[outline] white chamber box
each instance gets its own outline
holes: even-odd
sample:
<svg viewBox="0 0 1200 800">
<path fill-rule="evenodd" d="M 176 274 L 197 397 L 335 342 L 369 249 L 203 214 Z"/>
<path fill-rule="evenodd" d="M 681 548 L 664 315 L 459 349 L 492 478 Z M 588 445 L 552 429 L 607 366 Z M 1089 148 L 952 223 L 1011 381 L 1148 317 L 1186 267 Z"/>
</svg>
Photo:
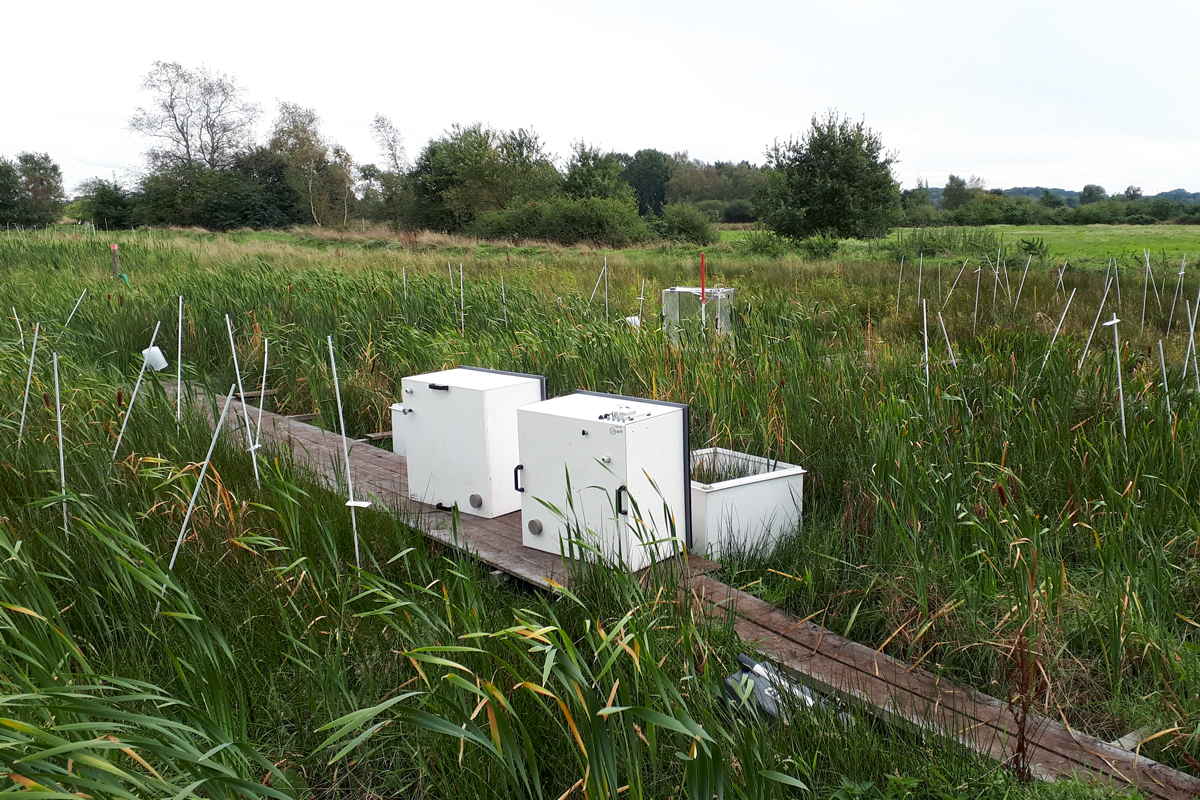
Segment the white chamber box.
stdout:
<svg viewBox="0 0 1200 800">
<path fill-rule="evenodd" d="M 588 392 L 578 392 L 518 409 L 519 464 L 513 478 L 521 493 L 523 545 L 539 550 L 595 558 L 636 571 L 691 546 L 690 476 L 688 414 L 686 405 Z M 568 547 L 568 536 L 576 536 L 586 543 L 581 552 Z"/>
<path fill-rule="evenodd" d="M 691 510 L 694 553 L 717 559 L 731 552 L 738 553 L 754 552 L 775 545 L 781 535 L 797 529 L 802 522 L 805 468 L 723 448 L 705 448 L 692 452 Z"/>
<path fill-rule="evenodd" d="M 704 292 L 698 287 L 677 287 L 665 288 L 662 292 L 663 327 L 674 340 L 683 328 L 711 331 L 721 335 L 733 333 L 732 318 L 736 297 L 735 289 L 728 287 L 707 288 Z"/>
<path fill-rule="evenodd" d="M 517 408 L 546 399 L 545 377 L 471 367 L 458 368 L 403 378 L 403 401 L 399 415 L 402 419 L 398 428 L 403 431 L 408 473 L 409 498 L 448 510 L 457 504 L 461 513 L 490 518 L 520 510 L 522 497 L 512 486 L 513 467 L 518 463 Z"/>
</svg>

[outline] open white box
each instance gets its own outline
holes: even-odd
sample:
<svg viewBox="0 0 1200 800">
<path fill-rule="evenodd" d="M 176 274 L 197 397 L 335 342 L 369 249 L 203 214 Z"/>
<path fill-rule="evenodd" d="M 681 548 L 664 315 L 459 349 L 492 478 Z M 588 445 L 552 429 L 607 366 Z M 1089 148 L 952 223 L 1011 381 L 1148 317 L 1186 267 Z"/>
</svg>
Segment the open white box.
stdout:
<svg viewBox="0 0 1200 800">
<path fill-rule="evenodd" d="M 698 555 L 717 559 L 729 552 L 746 552 L 774 546 L 780 536 L 798 528 L 802 519 L 805 468 L 723 448 L 703 448 L 691 452 L 693 474 L 701 464 L 719 479 L 711 483 L 691 481 L 692 551 Z M 738 476 L 719 480 L 722 474 Z"/>
</svg>

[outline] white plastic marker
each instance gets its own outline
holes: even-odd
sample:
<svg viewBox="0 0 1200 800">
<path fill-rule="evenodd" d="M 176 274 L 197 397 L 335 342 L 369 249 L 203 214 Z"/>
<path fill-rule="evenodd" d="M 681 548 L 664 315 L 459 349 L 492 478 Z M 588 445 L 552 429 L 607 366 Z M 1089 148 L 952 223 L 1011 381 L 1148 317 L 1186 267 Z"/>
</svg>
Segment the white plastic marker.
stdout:
<svg viewBox="0 0 1200 800">
<path fill-rule="evenodd" d="M 976 270 L 977 281 L 973 317 L 972 333 L 974 334 L 976 330 L 980 284 L 982 265 Z"/>
<path fill-rule="evenodd" d="M 1077 290 L 1073 289 L 1068 299 L 1061 318 L 1053 336 L 1042 365 L 1039 371 L 1039 377 L 1045 367 L 1055 342 L 1063 324 L 1071 303 Z"/>
<path fill-rule="evenodd" d="M 23 401 L 19 429 L 17 444 L 18 450 L 20 447 L 23 433 L 23 429 L 26 416 L 33 369 L 40 324 L 35 323 L 35 327 L 33 341 L 31 350 L 29 367 Z"/>
<path fill-rule="evenodd" d="M 1106 276 L 1105 289 L 1093 326 L 1090 332 L 1078 365 L 1077 369 L 1081 370 L 1088 351 L 1090 347 L 1090 343 L 1099 324 L 1099 319 L 1102 313 L 1109 291 L 1112 286 L 1113 280 Z"/>
<path fill-rule="evenodd" d="M 143 362 L 128 405 L 126 411 L 114 450 L 113 457 L 115 459 L 119 450 L 127 424 L 131 415 L 132 409 L 146 370 L 148 359 L 143 356 Z M 154 343 L 161 325 L 161 321 L 157 322 L 152 335 L 148 349 L 154 347 Z"/>
<path fill-rule="evenodd" d="M 942 311 L 946 311 L 946 307 L 950 304 L 950 298 L 954 293 L 954 287 L 959 284 L 959 279 L 967 268 L 967 263 L 972 259 L 968 258 L 966 261 L 962 261 L 962 268 L 954 278 L 954 283 L 950 284 L 950 289 L 946 294 L 946 302 L 942 302 Z"/>
<path fill-rule="evenodd" d="M 402 280 L 403 284 L 404 296 L 406 303 L 408 299 L 407 285 L 406 266 L 402 266 Z"/>
<path fill-rule="evenodd" d="M 65 462 L 62 421 L 62 408 L 60 396 L 58 361 L 57 352 L 52 352 L 55 393 L 55 405 L 57 428 L 57 433 L 60 467 L 60 488 L 63 496 L 62 507 L 64 534 L 68 533 L 68 514 L 66 496 Z"/>
<path fill-rule="evenodd" d="M 358 536 L 357 532 L 356 513 L 357 508 L 366 508 L 372 505 L 370 501 L 355 500 L 351 468 L 348 451 L 348 442 L 345 428 L 342 403 L 333 344 L 331 335 L 328 335 L 328 343 L 340 424 L 345 462 L 348 493 L 348 500 L 345 504 L 350 508 L 354 541 L 356 567 L 361 568 Z"/>
<path fill-rule="evenodd" d="M 1114 258 L 1109 260 L 1112 267 L 1116 291 L 1117 293 L 1117 301 L 1119 306 L 1123 305 L 1119 280 L 1119 265 Z"/>
<path fill-rule="evenodd" d="M 1063 275 L 1067 266 L 1067 262 L 1065 260 L 1061 268 L 1056 267 L 1057 281 L 1056 294 L 1059 289 L 1065 294 L 1065 286 L 1063 282 Z"/>
<path fill-rule="evenodd" d="M 247 452 L 250 452 L 257 487 L 261 487 L 254 445 L 251 435 L 251 428 L 248 410 L 246 406 L 242 381 L 232 326 L 230 318 L 227 314 L 225 315 L 235 370 L 236 385 L 240 403 L 242 407 L 246 428 Z"/>
<path fill-rule="evenodd" d="M 460 261 L 460 280 L 459 284 L 460 292 L 460 317 L 461 335 L 465 336 L 465 289 L 463 279 L 463 266 Z"/>
<path fill-rule="evenodd" d="M 179 535 L 178 535 L 168 567 L 168 571 L 173 571 L 182 543 L 209 465 L 229 407 L 236 385 L 230 387 L 220 416 L 217 422 L 212 439 L 203 463 L 184 518 Z M 165 583 L 161 592 L 164 596 L 167 588 Z M 161 602 L 156 608 L 156 616 L 161 606 Z"/>
<path fill-rule="evenodd" d="M 938 314 L 939 322 L 941 326 L 953 367 L 957 370 L 957 364 L 943 319 L 939 310 Z"/>
<path fill-rule="evenodd" d="M 1114 312 L 1112 319 L 1105 322 L 1103 325 L 1112 328 L 1114 332 L 1114 338 L 1115 354 L 1118 382 L 1118 400 L 1120 408 L 1120 412 L 1123 439 L 1127 439 L 1126 421 L 1125 414 L 1123 394 L 1123 380 L 1122 376 L 1119 334 L 1117 330 L 1117 325 L 1120 321 Z"/>
<path fill-rule="evenodd" d="M 81 294 L 79 298 L 67 320 L 64 324 L 63 329 L 65 330 L 73 318 L 83 299 L 87 292 L 87 288 Z"/>
<path fill-rule="evenodd" d="M 253 448 L 256 450 L 261 447 L 261 427 L 263 411 L 263 407 L 265 403 L 267 374 L 269 358 L 269 340 L 264 336 L 264 354 L 263 373 L 259 396 L 257 421 Z"/>
<path fill-rule="evenodd" d="M 181 370 L 182 358 L 183 318 L 183 296 L 178 296 L 179 306 L 178 323 L 177 360 L 177 393 L 176 410 L 177 424 L 181 419 L 181 411 L 183 399 L 182 386 L 182 374 Z"/>
<path fill-rule="evenodd" d="M 900 263 L 897 289 L 896 312 L 899 315 L 900 303 L 900 295 L 903 275 L 904 255 L 903 255 Z"/>
<path fill-rule="evenodd" d="M 1165 365 L 1165 360 L 1163 352 L 1162 340 L 1158 340 L 1158 349 L 1160 357 L 1160 365 L 1162 373 L 1164 398 L 1165 398 L 1168 415 L 1171 415 L 1171 409 L 1169 391 L 1167 380 L 1167 373 Z"/>
<path fill-rule="evenodd" d="M 448 271 L 450 278 L 450 285 L 452 289 L 454 288 L 452 264 L 449 260 L 448 262 Z"/>
<path fill-rule="evenodd" d="M 637 298 L 639 301 L 639 315 L 638 313 L 639 326 L 641 321 L 644 307 L 644 292 L 645 280 L 643 277 L 641 284 L 641 289 L 639 297 Z"/>
<path fill-rule="evenodd" d="M 23 333 L 23 329 L 21 325 L 20 320 L 15 307 L 12 308 L 15 323 L 20 337 L 20 346 L 23 351 L 25 347 Z"/>
<path fill-rule="evenodd" d="M 1013 307 L 1014 312 L 1016 311 L 1030 265 L 1032 258 L 1032 254 L 1027 261 L 1027 265 L 1023 273 L 1016 297 Z"/>
</svg>

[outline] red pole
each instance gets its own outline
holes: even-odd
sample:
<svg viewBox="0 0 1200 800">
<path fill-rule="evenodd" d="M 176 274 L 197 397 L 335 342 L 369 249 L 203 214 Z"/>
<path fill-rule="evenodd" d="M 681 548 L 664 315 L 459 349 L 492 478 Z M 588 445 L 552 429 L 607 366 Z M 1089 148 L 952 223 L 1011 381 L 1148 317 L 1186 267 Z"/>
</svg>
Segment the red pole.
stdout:
<svg viewBox="0 0 1200 800">
<path fill-rule="evenodd" d="M 702 305 L 706 304 L 705 280 L 706 282 L 706 270 L 705 253 L 701 251 L 700 258 L 701 262 L 700 269 L 701 295 Z"/>
</svg>

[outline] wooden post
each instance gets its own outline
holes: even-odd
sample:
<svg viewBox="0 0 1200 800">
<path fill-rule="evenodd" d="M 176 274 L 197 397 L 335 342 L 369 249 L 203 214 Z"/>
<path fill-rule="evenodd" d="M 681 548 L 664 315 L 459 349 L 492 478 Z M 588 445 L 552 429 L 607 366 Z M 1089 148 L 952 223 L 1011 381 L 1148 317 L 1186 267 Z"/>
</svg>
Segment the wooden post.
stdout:
<svg viewBox="0 0 1200 800">
<path fill-rule="evenodd" d="M 111 245 L 112 263 L 112 278 L 117 281 L 120 277 L 119 254 L 118 245 L 114 243 Z"/>
</svg>

